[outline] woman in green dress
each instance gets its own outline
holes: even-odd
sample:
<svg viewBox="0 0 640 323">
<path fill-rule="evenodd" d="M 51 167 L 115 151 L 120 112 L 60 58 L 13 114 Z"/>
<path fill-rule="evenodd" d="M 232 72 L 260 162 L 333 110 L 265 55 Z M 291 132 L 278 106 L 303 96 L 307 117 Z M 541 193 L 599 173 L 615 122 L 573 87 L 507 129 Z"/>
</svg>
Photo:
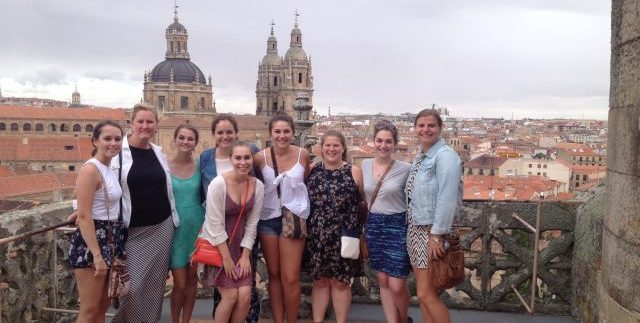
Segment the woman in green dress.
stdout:
<svg viewBox="0 0 640 323">
<path fill-rule="evenodd" d="M 191 124 L 180 124 L 174 132 L 174 143 L 176 152 L 169 160 L 173 192 L 177 211 L 180 219 L 180 226 L 176 228 L 173 239 L 171 258 L 171 265 L 173 280 L 173 288 L 171 298 L 171 310 L 172 322 L 189 322 L 193 311 L 197 289 L 197 283 L 196 268 L 190 265 L 189 260 L 194 248 L 195 242 L 204 220 L 205 211 L 202 205 L 201 180 L 199 164 L 192 155 L 199 138 L 198 132 Z"/>
</svg>

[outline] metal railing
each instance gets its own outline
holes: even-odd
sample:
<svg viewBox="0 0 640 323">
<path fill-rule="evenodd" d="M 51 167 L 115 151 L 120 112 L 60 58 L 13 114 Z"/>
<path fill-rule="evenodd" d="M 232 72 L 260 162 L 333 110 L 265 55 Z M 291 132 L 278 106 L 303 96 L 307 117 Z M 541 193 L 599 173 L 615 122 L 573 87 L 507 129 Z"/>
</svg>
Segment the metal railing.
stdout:
<svg viewBox="0 0 640 323">
<path fill-rule="evenodd" d="M 53 302 L 52 307 L 43 307 L 42 310 L 48 312 L 52 312 L 54 323 L 57 319 L 57 313 L 70 314 L 79 314 L 79 310 L 57 308 L 58 292 L 58 269 L 57 244 L 58 232 L 62 232 L 67 233 L 75 231 L 76 227 L 69 227 L 75 224 L 74 221 L 68 221 L 19 234 L 14 235 L 0 239 L 0 246 L 36 235 L 46 233 L 48 234 L 52 244 L 52 265 L 53 269 L 52 274 Z M 106 313 L 106 317 L 112 317 L 115 315 L 111 313 Z M 0 309 L 0 323 L 2 323 L 2 319 L 1 306 Z M 0 305 L 1 303 L 1 297 L 0 299 Z"/>
</svg>

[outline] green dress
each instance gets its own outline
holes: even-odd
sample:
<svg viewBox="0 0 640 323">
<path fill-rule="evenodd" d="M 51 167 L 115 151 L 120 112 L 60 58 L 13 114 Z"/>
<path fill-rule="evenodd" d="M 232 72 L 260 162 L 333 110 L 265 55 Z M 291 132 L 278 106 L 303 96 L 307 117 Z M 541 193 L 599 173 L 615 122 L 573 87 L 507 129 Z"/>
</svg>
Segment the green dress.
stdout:
<svg viewBox="0 0 640 323">
<path fill-rule="evenodd" d="M 185 268 L 189 262 L 199 232 L 203 223 L 205 215 L 205 210 L 201 203 L 200 191 L 201 189 L 201 180 L 199 166 L 197 162 L 196 169 L 191 177 L 187 179 L 181 179 L 171 175 L 173 193 L 177 212 L 180 220 L 180 224 L 175 230 L 173 238 L 171 258 L 171 269 Z"/>
</svg>

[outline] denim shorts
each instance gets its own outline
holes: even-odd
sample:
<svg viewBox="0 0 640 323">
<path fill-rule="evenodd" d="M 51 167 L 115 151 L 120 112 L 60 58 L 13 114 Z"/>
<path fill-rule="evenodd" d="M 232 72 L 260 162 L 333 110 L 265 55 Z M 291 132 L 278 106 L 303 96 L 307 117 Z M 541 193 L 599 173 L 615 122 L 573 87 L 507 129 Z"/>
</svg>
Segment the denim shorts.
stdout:
<svg viewBox="0 0 640 323">
<path fill-rule="evenodd" d="M 258 225 L 258 233 L 265 235 L 275 235 L 280 236 L 282 232 L 282 216 L 274 218 L 265 220 L 259 220 Z"/>
</svg>

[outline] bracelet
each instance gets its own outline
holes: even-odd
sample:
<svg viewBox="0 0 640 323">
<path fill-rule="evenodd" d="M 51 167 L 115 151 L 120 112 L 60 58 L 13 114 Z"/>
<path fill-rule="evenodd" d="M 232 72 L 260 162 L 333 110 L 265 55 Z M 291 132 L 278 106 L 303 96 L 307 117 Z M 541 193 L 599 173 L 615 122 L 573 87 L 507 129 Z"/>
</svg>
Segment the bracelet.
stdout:
<svg viewBox="0 0 640 323">
<path fill-rule="evenodd" d="M 440 236 L 435 236 L 431 235 L 429 238 L 437 243 L 440 243 L 441 241 Z"/>
</svg>

